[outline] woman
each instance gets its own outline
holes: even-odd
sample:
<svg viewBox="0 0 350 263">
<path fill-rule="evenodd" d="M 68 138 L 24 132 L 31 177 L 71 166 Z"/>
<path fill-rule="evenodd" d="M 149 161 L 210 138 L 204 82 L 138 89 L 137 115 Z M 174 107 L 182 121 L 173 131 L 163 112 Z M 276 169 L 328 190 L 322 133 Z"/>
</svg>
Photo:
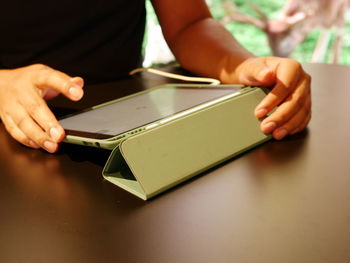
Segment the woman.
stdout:
<svg viewBox="0 0 350 263">
<path fill-rule="evenodd" d="M 140 65 L 141 57 L 141 47 L 145 22 L 145 0 L 105 0 L 97 1 L 87 0 L 67 1 L 31 1 L 11 0 L 3 4 L 0 20 L 0 31 L 2 38 L 0 45 L 0 116 L 8 132 L 20 143 L 33 148 L 42 148 L 52 153 L 58 150 L 58 144 L 64 139 L 64 131 L 44 100 L 61 93 L 74 102 L 82 98 L 84 81 L 97 82 L 115 80 L 124 76 L 132 69 Z M 238 83 L 272 87 L 271 91 L 255 110 L 256 118 L 262 118 L 279 104 L 279 108 L 261 122 L 261 130 L 265 133 L 271 133 L 275 139 L 281 139 L 290 134 L 297 133 L 306 127 L 311 117 L 310 76 L 305 73 L 299 63 L 289 59 L 273 57 L 256 58 L 241 46 L 237 42 L 226 29 L 213 19 L 204 0 L 152 0 L 166 40 L 181 66 L 198 75 L 220 79 L 224 83 Z"/>
</svg>

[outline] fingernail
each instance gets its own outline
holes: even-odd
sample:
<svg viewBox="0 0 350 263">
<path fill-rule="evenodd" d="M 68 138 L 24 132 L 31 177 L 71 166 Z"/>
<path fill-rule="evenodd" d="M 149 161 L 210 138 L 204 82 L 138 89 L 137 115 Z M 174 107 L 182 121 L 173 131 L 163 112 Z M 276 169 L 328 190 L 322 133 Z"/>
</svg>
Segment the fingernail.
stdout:
<svg viewBox="0 0 350 263">
<path fill-rule="evenodd" d="M 60 134 L 58 130 L 58 129 L 53 127 L 53 128 L 50 129 L 50 135 L 53 140 L 57 142 L 59 139 L 61 135 Z"/>
<path fill-rule="evenodd" d="M 29 145 L 33 148 L 40 148 L 36 143 L 31 140 L 29 141 Z"/>
<path fill-rule="evenodd" d="M 256 116 L 257 118 L 261 118 L 265 116 L 268 112 L 267 109 L 263 108 L 261 108 L 256 111 Z"/>
<path fill-rule="evenodd" d="M 280 140 L 287 136 L 288 135 L 288 131 L 286 129 L 282 128 L 283 129 L 276 130 L 276 132 L 274 134 L 274 138 L 278 140 Z"/>
<path fill-rule="evenodd" d="M 264 80 L 266 77 L 266 75 L 270 74 L 271 71 L 269 69 L 265 68 L 261 70 L 259 74 L 259 80 Z"/>
<path fill-rule="evenodd" d="M 52 153 L 56 151 L 57 144 L 56 146 L 56 144 L 49 141 L 45 141 L 44 143 L 44 147 L 48 152 Z"/>
<path fill-rule="evenodd" d="M 81 89 L 80 88 L 72 87 L 68 89 L 70 90 L 69 91 L 70 95 L 76 99 L 80 99 L 82 97 L 83 93 Z"/>
<path fill-rule="evenodd" d="M 268 123 L 264 124 L 262 128 L 263 128 L 263 132 L 266 133 L 271 133 L 277 126 L 278 125 L 274 122 L 266 122 Z"/>
</svg>

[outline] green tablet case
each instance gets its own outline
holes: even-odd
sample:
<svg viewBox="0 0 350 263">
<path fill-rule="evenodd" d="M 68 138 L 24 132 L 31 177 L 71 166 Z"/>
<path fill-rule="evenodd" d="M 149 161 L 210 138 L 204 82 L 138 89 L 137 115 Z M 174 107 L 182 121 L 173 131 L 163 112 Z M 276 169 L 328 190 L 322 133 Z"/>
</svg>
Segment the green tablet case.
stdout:
<svg viewBox="0 0 350 263">
<path fill-rule="evenodd" d="M 254 109 L 266 94 L 261 88 L 246 88 L 248 91 L 239 95 L 170 122 L 127 138 L 114 148 L 103 170 L 103 175 L 105 179 L 141 198 L 146 200 L 204 171 L 257 145 L 270 139 L 270 135 L 263 134 L 260 129 L 260 122 L 254 115 Z"/>
</svg>

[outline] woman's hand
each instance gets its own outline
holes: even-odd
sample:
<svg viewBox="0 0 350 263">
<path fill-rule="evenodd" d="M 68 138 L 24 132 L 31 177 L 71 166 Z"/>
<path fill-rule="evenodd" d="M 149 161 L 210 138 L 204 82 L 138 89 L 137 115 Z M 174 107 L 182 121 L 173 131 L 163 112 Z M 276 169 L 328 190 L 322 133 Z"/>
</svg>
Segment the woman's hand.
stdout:
<svg viewBox="0 0 350 263">
<path fill-rule="evenodd" d="M 310 88 L 311 78 L 308 74 L 304 72 L 300 64 L 293 60 L 285 58 L 271 57 L 264 57 L 260 58 L 250 58 L 246 60 L 238 66 L 235 73 L 236 77 L 240 83 L 251 86 L 257 86 L 272 87 L 269 93 L 255 109 L 255 114 L 258 119 L 266 116 L 270 112 L 277 106 L 279 107 L 261 122 L 261 130 L 265 133 L 271 133 L 274 138 L 278 140 L 282 139 L 286 136 L 301 132 L 307 125 L 311 118 L 311 95 Z"/>
<path fill-rule="evenodd" d="M 52 98 L 61 93 L 71 100 L 76 101 L 81 99 L 83 95 L 83 79 L 79 77 L 71 77 L 61 72 L 44 65 L 37 64 L 21 68 L 10 70 L 0 70 L 0 116 L 7 130 L 16 140 L 25 145 L 32 148 L 42 148 L 51 153 L 56 152 L 58 148 L 58 143 L 62 141 L 65 135 L 64 130 L 48 107 L 44 99 Z"/>
</svg>

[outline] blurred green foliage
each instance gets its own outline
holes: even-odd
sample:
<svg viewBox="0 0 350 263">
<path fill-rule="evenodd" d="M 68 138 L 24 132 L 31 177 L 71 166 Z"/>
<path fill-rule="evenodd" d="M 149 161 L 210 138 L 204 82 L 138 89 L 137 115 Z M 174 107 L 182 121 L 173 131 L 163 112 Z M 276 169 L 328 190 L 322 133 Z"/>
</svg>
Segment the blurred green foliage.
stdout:
<svg viewBox="0 0 350 263">
<path fill-rule="evenodd" d="M 266 36 L 263 32 L 254 26 L 233 22 L 226 26 L 229 31 L 234 35 L 237 40 L 251 52 L 258 56 L 262 56 L 271 55 L 271 52 L 268 46 Z M 251 9 L 249 5 L 251 3 L 258 6 L 270 18 L 276 18 L 285 2 L 285 0 L 233 0 L 241 12 L 246 13 L 252 16 L 257 16 Z M 294 51 L 291 57 L 299 61 L 304 62 L 310 61 L 314 49 L 320 32 L 316 30 L 310 33 L 303 43 L 298 46 Z M 342 54 L 340 59 L 340 63 L 350 65 L 350 18 L 347 19 L 346 32 L 343 45 Z M 220 20 L 224 15 L 221 3 L 222 0 L 211 0 L 211 10 L 214 17 Z M 335 33 L 333 32 L 331 36 L 331 39 L 328 51 L 330 51 L 332 44 L 335 39 Z M 329 61 L 330 57 L 330 52 L 327 52 L 327 56 L 325 62 Z"/>
<path fill-rule="evenodd" d="M 226 25 L 226 27 L 244 47 L 257 56 L 265 56 L 272 54 L 268 45 L 265 33 L 254 26 L 235 22 L 232 22 Z M 256 14 L 248 4 L 251 3 L 258 6 L 270 18 L 276 18 L 285 2 L 285 0 L 233 0 L 241 12 L 254 16 L 256 16 Z M 316 45 L 317 40 L 320 33 L 317 29 L 309 34 L 305 41 L 296 48 L 291 56 L 293 58 L 301 62 L 305 62 L 310 61 L 313 51 Z M 342 54 L 340 61 L 341 64 L 346 64 L 350 65 L 350 19 L 348 16 L 344 40 Z M 224 11 L 221 4 L 222 0 L 210 0 L 210 7 L 212 14 L 216 19 L 220 19 L 224 17 Z M 150 3 L 148 1 L 147 6 L 149 17 L 151 19 L 156 19 Z M 332 32 L 330 47 L 335 38 L 335 34 Z M 327 57 L 325 62 L 329 61 L 330 52 L 328 52 Z"/>
</svg>

